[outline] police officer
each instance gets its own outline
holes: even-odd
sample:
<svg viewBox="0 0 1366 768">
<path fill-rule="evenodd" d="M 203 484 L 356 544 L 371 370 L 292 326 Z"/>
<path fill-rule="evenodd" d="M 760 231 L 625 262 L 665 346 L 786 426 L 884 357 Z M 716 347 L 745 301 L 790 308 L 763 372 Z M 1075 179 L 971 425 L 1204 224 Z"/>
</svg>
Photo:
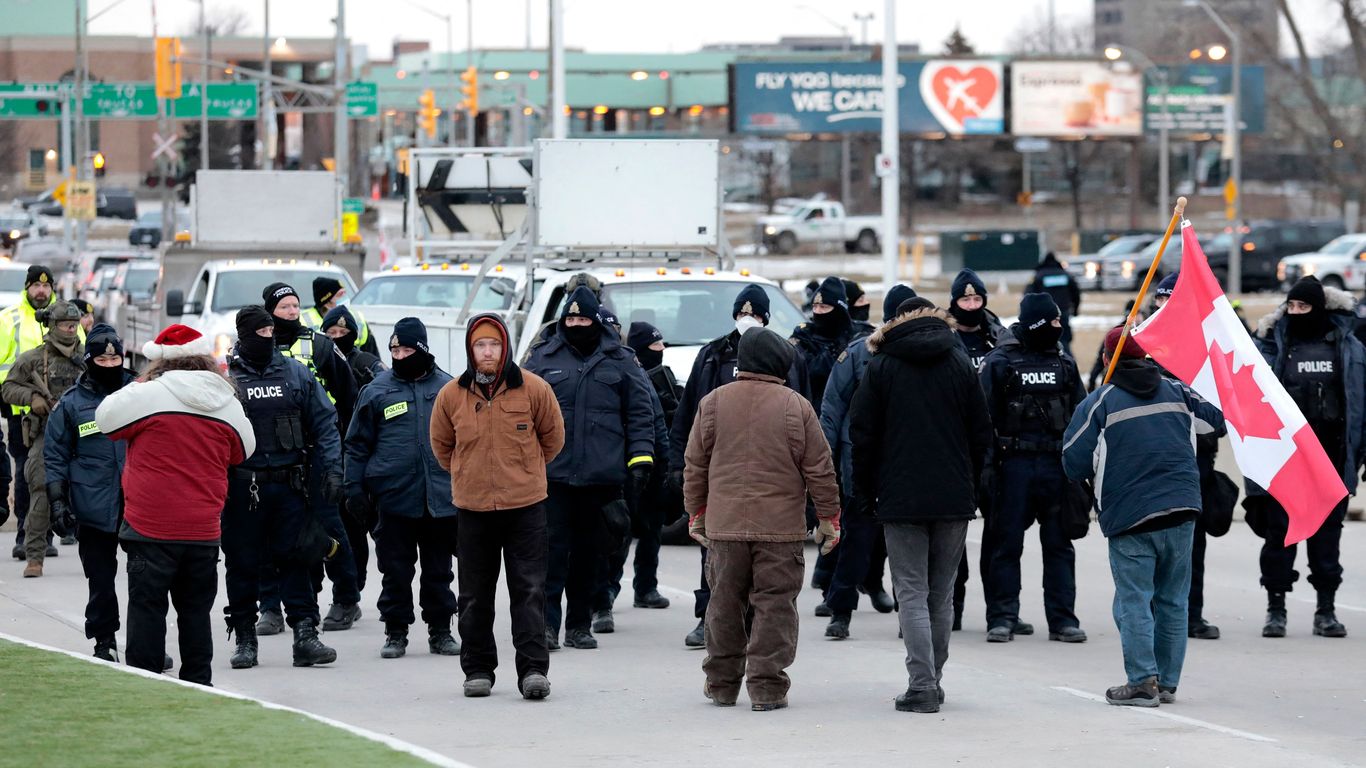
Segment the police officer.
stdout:
<svg viewBox="0 0 1366 768">
<path fill-rule="evenodd" d="M 428 648 L 435 655 L 459 655 L 460 647 L 451 634 L 451 620 L 456 612 L 456 598 L 450 587 L 454 579 L 452 557 L 456 534 L 456 510 L 451 501 L 451 478 L 433 456 L 429 432 L 433 407 L 437 394 L 452 377 L 437 367 L 428 347 L 426 328 L 416 317 L 397 321 L 389 346 L 395 368 L 380 373 L 363 391 L 346 437 L 346 483 L 348 516 L 369 529 L 368 519 L 379 518 L 376 552 L 384 579 L 378 607 L 387 632 L 381 658 L 399 658 L 407 652 L 408 628 L 414 621 L 412 583 L 420 557 L 420 599 L 423 621 L 428 625 Z"/>
<path fill-rule="evenodd" d="M 307 328 L 300 323 L 299 298 L 294 289 L 285 283 L 273 283 L 263 291 L 264 307 L 272 315 L 275 328 L 275 343 L 284 356 L 293 358 L 304 364 L 324 388 L 336 409 L 339 433 L 344 435 L 354 407 L 356 392 L 355 379 L 346 360 L 328 337 Z M 333 581 L 333 602 L 323 622 L 324 631 L 348 630 L 360 616 L 359 600 L 364 578 L 338 509 L 321 495 L 321 468 L 314 466 L 309 481 L 309 494 L 313 508 L 331 535 L 341 542 L 344 557 L 331 559 L 325 565 L 326 574 Z M 263 623 L 267 631 L 282 631 L 277 592 L 267 573 L 267 583 L 263 588 Z M 314 572 L 315 589 L 321 591 L 322 567 Z"/>
<path fill-rule="evenodd" d="M 36 312 L 48 308 L 54 300 L 55 281 L 51 270 L 47 266 L 31 265 L 26 272 L 24 292 L 17 303 L 0 312 L 0 384 L 4 381 L 20 354 L 41 345 L 47 328 L 36 319 Z M 0 524 L 9 517 L 8 501 L 10 485 L 13 481 L 14 501 L 18 522 L 15 545 L 12 551 L 13 559 L 22 561 L 26 559 L 23 543 L 25 534 L 24 524 L 30 502 L 28 488 L 24 480 L 25 464 L 29 451 L 23 440 L 22 416 L 30 410 L 25 406 L 5 405 L 7 450 L 14 463 L 11 475 L 9 461 L 0 461 L 5 467 L 0 476 Z M 57 549 L 48 542 L 46 557 L 57 557 Z"/>
<path fill-rule="evenodd" d="M 851 340 L 864 338 L 870 335 L 876 328 L 871 322 L 871 301 L 858 282 L 850 280 L 843 280 L 847 298 L 851 320 Z"/>
<path fill-rule="evenodd" d="M 332 663 L 337 654 L 318 639 L 319 611 L 309 567 L 325 556 L 338 557 L 339 544 L 321 528 L 307 494 L 308 464 L 316 465 L 323 474 L 323 496 L 334 506 L 342 495 L 340 444 L 335 410 L 321 386 L 301 362 L 284 357 L 275 346 L 273 316 L 260 306 L 247 306 L 238 312 L 236 322 L 238 337 L 228 368 L 256 437 L 256 450 L 246 462 L 230 470 L 228 499 L 222 517 L 222 548 L 225 556 L 228 603 L 225 610 L 230 635 L 236 631 L 236 648 L 230 663 L 235 670 L 257 665 L 256 619 L 262 567 L 270 561 L 277 571 L 280 595 L 294 633 L 293 662 L 296 667 Z"/>
<path fill-rule="evenodd" d="M 112 327 L 98 323 L 89 333 L 84 353 L 85 371 L 77 380 L 76 385 L 60 398 L 48 421 L 43 448 L 48 497 L 53 519 L 72 534 L 79 528 L 78 550 L 88 585 L 88 600 L 85 610 L 85 634 L 95 641 L 94 656 L 115 662 L 115 635 L 121 626 L 118 599 L 115 589 L 119 525 L 123 515 L 121 480 L 127 443 L 112 441 L 95 424 L 95 410 L 107 396 L 134 380 L 132 374 L 124 367 L 123 344 Z"/>
<path fill-rule="evenodd" d="M 882 613 L 891 613 L 895 603 L 882 586 L 886 549 L 876 521 L 864 514 L 854 498 L 852 444 L 849 432 L 849 406 L 872 354 L 866 343 L 866 333 L 852 341 L 838 359 L 826 387 L 820 414 L 821 429 L 830 446 L 840 480 L 842 496 L 841 543 L 835 550 L 830 585 L 823 597 L 832 617 L 826 631 L 826 637 L 843 640 L 849 636 L 849 623 L 858 602 L 858 591 L 866 591 L 875 610 Z M 905 285 L 895 285 L 887 292 L 883 306 L 883 323 L 893 320 L 901 303 L 916 296 L 915 291 Z"/>
<path fill-rule="evenodd" d="M 1026 530 L 1037 520 L 1043 552 L 1044 600 L 1050 640 L 1077 643 L 1087 640 L 1075 615 L 1075 554 L 1059 504 L 1068 498 L 1068 483 L 1061 464 L 1062 438 L 1076 405 L 1086 396 L 1073 358 L 1060 350 L 1061 320 L 1059 308 L 1047 294 L 1029 293 L 1022 297 L 1018 322 L 1010 330 L 1012 334 L 987 356 L 980 378 L 996 435 L 983 480 L 984 492 L 991 497 L 988 523 L 982 545 L 991 555 L 984 574 L 989 642 L 1009 642 L 1019 631 L 1020 562 Z"/>
<path fill-rule="evenodd" d="M 599 303 L 590 288 L 580 287 L 570 295 L 552 338 L 534 350 L 525 368 L 543 378 L 555 392 L 565 422 L 565 449 L 547 466 L 548 492 L 547 514 L 550 553 L 546 587 L 547 644 L 557 649 L 562 593 L 568 594 L 564 646 L 586 650 L 598 647 L 591 630 L 592 603 L 604 553 L 600 544 L 607 505 L 622 502 L 622 487 L 644 488 L 653 462 L 653 415 L 649 389 L 629 348 L 622 346 L 615 332 L 604 327 L 598 315 Z"/>
<path fill-rule="evenodd" d="M 980 374 L 987 355 L 1011 336 L 992 310 L 987 309 L 988 295 L 985 284 L 972 269 L 963 269 L 955 277 L 951 285 L 949 312 L 952 327 L 976 371 Z M 955 581 L 953 630 L 960 630 L 966 595 L 966 584 L 969 578 L 969 567 L 965 550 Z M 984 579 L 990 552 L 983 546 L 979 560 L 979 571 Z M 1029 624 L 1020 622 L 1015 634 L 1032 634 L 1033 628 Z M 990 503 L 979 498 L 979 504 Z M 982 508 L 983 516 L 987 516 L 987 510 Z"/>
<path fill-rule="evenodd" d="M 328 311 L 322 323 L 322 331 L 331 340 L 347 361 L 351 369 L 359 390 L 369 383 L 386 368 L 379 357 L 357 346 L 358 333 L 357 328 L 361 324 L 345 305 L 339 305 Z"/>
<path fill-rule="evenodd" d="M 337 307 L 343 306 L 340 302 L 346 291 L 342 283 L 334 277 L 320 276 L 314 278 L 312 285 L 314 305 L 300 313 L 300 322 L 310 329 L 325 332 L 326 326 L 325 321 L 327 314 Z M 353 328 L 356 332 L 355 346 L 372 355 L 378 355 L 377 343 L 372 337 L 364 317 L 357 310 L 350 313 L 355 322 Z"/>
<path fill-rule="evenodd" d="M 1081 292 L 1076 282 L 1052 251 L 1046 253 L 1036 270 L 1034 278 L 1026 291 L 1032 293 L 1048 293 L 1059 308 L 1063 332 L 1060 340 L 1064 352 L 1071 356 L 1070 344 L 1072 337 L 1069 319 L 1079 311 L 1081 300 Z"/>
<path fill-rule="evenodd" d="M 1353 298 L 1344 292 L 1322 286 L 1315 277 L 1303 277 L 1291 287 L 1284 305 L 1260 321 L 1255 341 L 1307 421 L 1351 494 L 1355 492 L 1363 455 L 1363 423 L 1366 419 L 1366 350 L 1353 334 Z M 1289 520 L 1283 507 L 1256 485 L 1248 481 L 1249 520 L 1264 538 L 1260 557 L 1261 583 L 1268 593 L 1267 617 L 1262 633 L 1264 637 L 1285 637 L 1287 625 L 1286 595 L 1300 576 L 1294 568 L 1298 545 L 1283 546 Z M 1342 581 L 1340 539 L 1348 500 L 1344 498 L 1306 543 L 1310 583 L 1317 592 L 1317 606 L 1313 622 L 1313 634 L 1326 637 L 1345 637 L 1348 631 L 1335 615 L 1335 594 Z"/>
<path fill-rule="evenodd" d="M 731 332 L 704 345 L 694 360 L 692 369 L 684 387 L 670 432 L 670 482 L 672 491 L 681 499 L 684 455 L 691 430 L 701 399 L 717 388 L 736 380 L 738 369 L 738 343 L 742 334 L 751 328 L 764 327 L 770 323 L 770 301 L 764 287 L 750 283 L 742 289 L 733 303 L 732 316 L 735 326 Z M 705 647 L 704 618 L 710 598 L 710 591 L 706 581 L 706 548 L 701 548 L 700 588 L 695 591 L 695 616 L 699 623 L 685 638 L 685 646 L 691 648 Z M 788 386 L 809 398 L 805 368 L 798 354 L 788 375 Z"/>
</svg>

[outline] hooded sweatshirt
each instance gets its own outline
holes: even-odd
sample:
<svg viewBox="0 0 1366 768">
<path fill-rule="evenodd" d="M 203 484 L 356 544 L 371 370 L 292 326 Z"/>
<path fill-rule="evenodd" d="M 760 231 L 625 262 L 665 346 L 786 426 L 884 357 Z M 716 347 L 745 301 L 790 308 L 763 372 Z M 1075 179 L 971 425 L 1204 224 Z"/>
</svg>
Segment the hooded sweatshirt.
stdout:
<svg viewBox="0 0 1366 768">
<path fill-rule="evenodd" d="M 220 536 L 220 516 L 226 501 L 228 468 L 244 461 L 255 451 L 255 433 L 237 398 L 237 389 L 221 375 L 206 371 L 168 371 L 154 380 L 133 382 L 105 398 L 94 414 L 98 428 L 112 440 L 127 441 L 126 461 L 122 481 L 125 500 L 125 523 L 138 536 L 158 540 L 216 543 Z"/>
</svg>

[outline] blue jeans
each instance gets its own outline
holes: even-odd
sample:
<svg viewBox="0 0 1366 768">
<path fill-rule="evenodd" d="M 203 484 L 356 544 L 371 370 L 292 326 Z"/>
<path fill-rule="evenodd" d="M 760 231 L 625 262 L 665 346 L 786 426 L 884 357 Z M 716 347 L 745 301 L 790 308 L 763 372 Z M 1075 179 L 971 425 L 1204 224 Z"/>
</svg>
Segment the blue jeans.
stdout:
<svg viewBox="0 0 1366 768">
<path fill-rule="evenodd" d="M 1108 540 L 1111 567 L 1115 588 L 1113 613 L 1120 636 L 1126 672 L 1129 684 L 1138 684 L 1150 677 L 1157 677 L 1161 685 L 1174 688 L 1178 685 L 1186 651 L 1194 521 L 1188 521 L 1176 527 L 1145 533 L 1115 535 Z"/>
</svg>

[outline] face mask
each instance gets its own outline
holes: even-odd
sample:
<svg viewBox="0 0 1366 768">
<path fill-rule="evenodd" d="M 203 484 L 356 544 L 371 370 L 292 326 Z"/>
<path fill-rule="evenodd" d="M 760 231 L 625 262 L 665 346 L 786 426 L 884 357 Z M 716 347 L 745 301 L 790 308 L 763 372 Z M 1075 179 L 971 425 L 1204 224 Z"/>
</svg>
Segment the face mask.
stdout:
<svg viewBox="0 0 1366 768">
<path fill-rule="evenodd" d="M 643 369 L 649 371 L 662 365 L 663 351 L 651 349 L 647 347 L 637 352 L 637 357 Z"/>
<path fill-rule="evenodd" d="M 432 356 L 418 351 L 404 358 L 392 360 L 392 368 L 396 376 L 405 380 L 412 381 L 422 377 L 429 371 L 434 360 Z"/>
<path fill-rule="evenodd" d="M 1319 339 L 1326 335 L 1333 325 L 1326 310 L 1316 310 L 1303 314 L 1287 314 L 1288 323 L 1287 330 L 1291 336 L 1303 339 Z"/>
<path fill-rule="evenodd" d="M 237 347 L 239 356 L 254 367 L 263 368 L 269 364 L 274 350 L 274 338 L 261 336 L 253 332 L 238 339 Z"/>
<path fill-rule="evenodd" d="M 298 319 L 292 320 L 287 320 L 276 317 L 273 319 L 275 331 L 275 339 L 279 346 L 286 347 L 292 345 L 295 340 L 302 336 L 305 330 L 302 324 Z"/>
<path fill-rule="evenodd" d="M 354 331 L 348 333 L 344 336 L 332 339 L 333 343 L 343 355 L 349 356 L 354 349 L 357 335 Z"/>
<path fill-rule="evenodd" d="M 978 327 L 983 323 L 985 315 L 985 306 L 971 311 L 960 308 L 956 303 L 951 303 L 948 311 L 958 324 L 964 327 L 971 328 Z"/>
<path fill-rule="evenodd" d="M 758 328 L 763 327 L 763 322 L 752 316 L 746 315 L 738 318 L 735 322 L 735 327 L 738 333 L 743 336 L 745 332 L 754 328 Z"/>
<path fill-rule="evenodd" d="M 69 333 L 65 333 L 55 328 L 49 329 L 49 337 L 57 344 L 64 346 L 70 346 L 76 343 L 78 336 L 76 332 Z"/>
<path fill-rule="evenodd" d="M 1048 351 L 1056 349 L 1062 334 L 1062 328 L 1054 326 L 1050 323 L 1046 323 L 1037 329 L 1024 331 L 1022 340 L 1029 349 L 1037 351 Z"/>
<path fill-rule="evenodd" d="M 104 367 L 93 363 L 86 369 L 93 382 L 101 389 L 106 392 L 112 392 L 122 387 L 124 380 L 124 370 L 121 366 L 117 367 Z"/>
<path fill-rule="evenodd" d="M 595 324 L 587 326 L 565 326 L 564 331 L 564 336 L 571 346 L 583 354 L 587 354 L 596 349 L 601 332 Z"/>
<path fill-rule="evenodd" d="M 850 314 L 851 318 L 856 321 L 867 322 L 870 318 L 870 312 L 871 304 L 867 305 L 851 307 Z"/>
<path fill-rule="evenodd" d="M 836 335 L 844 330 L 849 325 L 850 321 L 848 313 L 837 308 L 829 312 L 821 314 L 813 314 L 811 322 L 817 332 L 829 336 Z"/>
</svg>

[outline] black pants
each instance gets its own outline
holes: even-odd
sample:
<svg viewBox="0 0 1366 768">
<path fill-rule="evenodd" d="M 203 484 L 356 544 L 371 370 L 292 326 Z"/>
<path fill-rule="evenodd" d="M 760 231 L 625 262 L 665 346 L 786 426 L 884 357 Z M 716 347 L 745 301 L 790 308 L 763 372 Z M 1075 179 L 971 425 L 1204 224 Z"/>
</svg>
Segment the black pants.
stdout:
<svg viewBox="0 0 1366 768">
<path fill-rule="evenodd" d="M 1203 618 L 1203 595 L 1205 558 L 1208 538 L 1200 517 L 1196 517 L 1192 549 L 1191 578 L 1188 605 L 1188 618 L 1190 623 L 1194 624 Z"/>
<path fill-rule="evenodd" d="M 309 496 L 313 512 L 328 534 L 340 543 L 342 549 L 326 563 L 315 565 L 313 576 L 315 593 L 321 593 L 323 572 L 332 583 L 333 602 L 344 605 L 359 604 L 362 575 L 357 572 L 357 563 L 349 536 L 350 532 L 343 522 L 338 505 L 326 502 L 322 497 L 321 484 L 327 467 L 322 466 L 322 462 L 316 461 L 310 464 Z"/>
<path fill-rule="evenodd" d="M 459 631 L 462 645 L 461 664 L 466 677 L 485 676 L 492 680 L 498 661 L 494 636 L 495 600 L 501 560 L 506 566 L 516 670 L 519 682 L 532 672 L 548 674 L 549 658 L 546 642 L 546 603 L 545 590 L 548 544 L 546 507 L 543 503 L 519 509 L 486 512 L 460 511 L 457 566 L 459 571 Z"/>
<path fill-rule="evenodd" d="M 9 413 L 6 417 L 7 427 L 6 442 L 9 455 L 13 460 L 13 471 L 11 479 L 14 495 L 14 505 L 13 512 L 17 519 L 16 545 L 23 547 L 25 534 L 24 522 L 27 516 L 30 500 L 28 485 L 24 473 L 29 448 L 23 443 L 22 417 Z"/>
<path fill-rule="evenodd" d="M 364 521 L 353 521 L 350 515 L 340 515 L 352 557 L 351 561 L 354 565 L 356 591 L 358 599 L 366 584 L 370 553 L 369 538 L 374 536 L 374 530 Z M 334 593 L 336 580 L 334 576 Z"/>
<path fill-rule="evenodd" d="M 447 629 L 457 609 L 456 597 L 451 589 L 454 576 L 451 560 L 456 533 L 457 517 L 436 518 L 429 516 L 411 518 L 382 513 L 377 533 L 376 554 L 382 575 L 382 588 L 378 603 L 381 618 L 388 627 L 407 627 L 415 622 L 412 585 L 420 560 L 419 597 L 423 622 L 438 629 Z"/>
<path fill-rule="evenodd" d="M 859 508 L 852 499 L 846 499 L 841 522 L 841 542 L 830 554 L 834 561 L 828 588 L 825 592 L 825 601 L 833 613 L 838 615 L 851 613 L 857 607 L 859 586 L 871 594 L 883 591 L 882 579 L 886 548 L 880 527 L 873 518 L 855 511 Z M 881 555 L 875 572 L 873 567 L 874 555 L 880 550 Z"/>
<path fill-rule="evenodd" d="M 166 619 L 169 601 L 176 608 L 180 659 L 180 680 L 211 686 L 213 647 L 210 613 L 217 594 L 218 582 L 217 570 L 218 548 L 212 545 L 133 541 L 126 540 L 121 543 L 128 555 L 128 623 L 126 660 L 129 665 L 157 673 L 162 673 L 166 643 Z"/>
<path fill-rule="evenodd" d="M 663 521 L 663 473 L 656 471 L 652 475 L 641 500 L 632 511 L 632 521 L 633 533 L 638 536 L 633 563 L 633 588 L 635 595 L 644 595 L 659 588 L 657 578 Z M 621 590 L 621 581 L 624 575 L 624 567 L 630 553 L 631 537 L 626 537 L 614 552 L 610 552 L 605 562 L 606 572 L 599 585 L 594 600 L 594 610 L 610 609 Z"/>
<path fill-rule="evenodd" d="M 1027 529 L 1037 520 L 1042 553 L 1045 616 L 1050 632 L 1080 625 L 1075 615 L 1075 550 L 1061 524 L 1058 506 L 1066 500 L 1067 482 L 1062 470 L 1060 453 L 1030 453 L 1009 454 L 1000 465 L 1000 487 L 992 506 L 992 519 L 982 545 L 991 549 L 991 558 L 983 578 L 987 601 L 987 627 L 1012 626 L 1019 621 L 1021 581 L 1020 563 Z"/>
<path fill-rule="evenodd" d="M 1268 592 L 1290 592 L 1300 575 L 1294 567 L 1299 545 L 1283 546 L 1289 522 L 1283 507 L 1268 497 L 1266 520 L 1267 529 L 1260 556 L 1261 583 Z M 1332 511 L 1315 534 L 1305 541 L 1309 571 L 1308 581 L 1319 593 L 1335 593 L 1342 581 L 1343 568 L 1340 557 L 1340 542 L 1347 504 L 1346 497 Z"/>
<path fill-rule="evenodd" d="M 250 481 L 231 476 L 228 497 L 222 519 L 222 547 L 225 558 L 225 576 L 228 598 L 225 613 L 229 629 L 255 626 L 263 567 L 273 563 L 278 570 L 280 590 L 289 626 L 294 627 L 302 619 L 317 625 L 319 618 L 317 598 L 311 583 L 308 564 L 288 556 L 310 512 L 303 493 L 291 488 L 288 483 L 260 483 L 258 491 L 259 501 L 254 503 L 249 490 Z"/>
<path fill-rule="evenodd" d="M 88 639 L 112 638 L 120 627 L 120 615 L 115 583 L 119 542 L 117 533 L 105 532 L 82 524 L 79 529 L 78 552 L 88 584 L 88 600 L 85 611 L 85 634 Z"/>
<path fill-rule="evenodd" d="M 574 486 L 551 482 L 547 504 L 548 563 L 545 587 L 545 615 L 547 627 L 558 634 L 562 615 L 561 598 L 567 595 L 567 609 L 564 613 L 564 625 L 566 629 L 590 630 L 592 605 L 597 578 L 604 555 L 602 544 L 602 507 L 609 502 L 620 499 L 622 492 L 620 486 Z"/>
</svg>

